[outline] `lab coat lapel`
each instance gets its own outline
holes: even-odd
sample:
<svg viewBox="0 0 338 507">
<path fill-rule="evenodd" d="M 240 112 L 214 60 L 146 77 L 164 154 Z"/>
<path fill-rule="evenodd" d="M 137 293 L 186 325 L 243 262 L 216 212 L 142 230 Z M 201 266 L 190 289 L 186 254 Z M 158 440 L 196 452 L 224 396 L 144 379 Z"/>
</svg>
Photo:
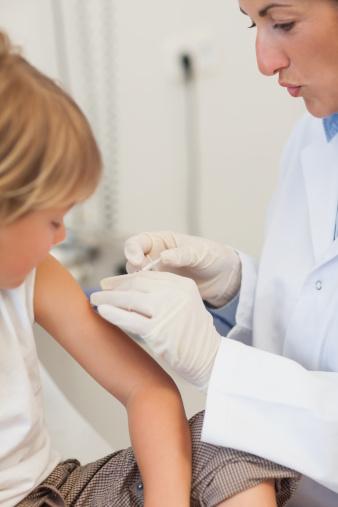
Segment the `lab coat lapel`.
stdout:
<svg viewBox="0 0 338 507">
<path fill-rule="evenodd" d="M 328 143 L 324 140 L 314 145 L 307 146 L 303 151 L 301 157 L 306 192 L 308 203 L 310 226 L 315 259 L 317 264 L 327 260 L 338 253 L 337 241 L 333 241 L 334 231 L 338 200 L 338 169 L 337 158 L 331 143 Z"/>
</svg>

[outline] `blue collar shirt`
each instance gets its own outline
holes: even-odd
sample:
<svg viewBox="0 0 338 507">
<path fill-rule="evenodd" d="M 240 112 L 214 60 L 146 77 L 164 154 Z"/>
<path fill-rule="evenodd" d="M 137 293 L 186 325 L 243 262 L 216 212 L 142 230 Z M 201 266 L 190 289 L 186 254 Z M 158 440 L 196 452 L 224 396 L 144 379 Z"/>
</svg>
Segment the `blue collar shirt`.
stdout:
<svg viewBox="0 0 338 507">
<path fill-rule="evenodd" d="M 323 119 L 323 124 L 326 136 L 327 141 L 330 142 L 338 133 L 338 113 L 336 113 L 332 115 Z"/>
<path fill-rule="evenodd" d="M 327 141 L 328 142 L 330 142 L 338 133 L 338 113 L 336 113 L 332 115 L 323 119 L 323 124 Z M 338 208 L 337 206 L 337 211 L 335 227 L 334 236 L 334 241 L 338 236 Z"/>
</svg>

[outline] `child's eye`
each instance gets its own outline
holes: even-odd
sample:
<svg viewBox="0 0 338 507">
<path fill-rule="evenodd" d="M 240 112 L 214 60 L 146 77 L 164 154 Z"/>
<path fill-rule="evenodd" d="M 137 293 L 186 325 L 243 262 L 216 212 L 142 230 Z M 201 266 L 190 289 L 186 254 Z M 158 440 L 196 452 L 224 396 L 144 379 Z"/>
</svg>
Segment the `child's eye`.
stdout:
<svg viewBox="0 0 338 507">
<path fill-rule="evenodd" d="M 256 23 L 252 21 L 252 24 L 247 28 L 252 28 L 256 27 Z"/>
<path fill-rule="evenodd" d="M 51 224 L 53 228 L 58 229 L 61 227 L 61 223 L 56 221 L 51 221 Z"/>
<path fill-rule="evenodd" d="M 294 27 L 295 23 L 293 22 L 289 22 L 287 23 L 278 23 L 273 25 L 273 28 L 278 30 L 282 30 L 283 31 L 288 32 Z"/>
</svg>

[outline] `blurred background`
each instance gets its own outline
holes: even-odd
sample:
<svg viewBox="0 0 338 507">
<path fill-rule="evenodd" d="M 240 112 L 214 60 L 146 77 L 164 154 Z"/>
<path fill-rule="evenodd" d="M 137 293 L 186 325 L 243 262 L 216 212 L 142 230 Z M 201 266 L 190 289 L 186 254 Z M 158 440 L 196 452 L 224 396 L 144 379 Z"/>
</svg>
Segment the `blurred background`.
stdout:
<svg viewBox="0 0 338 507">
<path fill-rule="evenodd" d="M 259 256 L 264 230 L 264 216 L 277 178 L 281 150 L 294 123 L 303 110 L 302 103 L 293 101 L 276 83 L 276 78 L 265 79 L 256 69 L 254 49 L 255 31 L 247 29 L 251 21 L 240 13 L 237 0 L 54 0 L 0 0 L 0 25 L 22 49 L 26 57 L 41 70 L 61 83 L 74 97 L 88 116 L 102 151 L 105 167 L 103 180 L 96 194 L 85 204 L 72 212 L 67 223 L 69 229 L 68 240 L 53 253 L 74 273 L 84 289 L 89 291 L 98 287 L 100 278 L 124 271 L 123 242 L 131 234 L 147 230 L 168 229 L 205 236 L 226 243 L 254 255 Z M 84 461 L 96 459 L 108 451 L 129 445 L 125 410 L 99 386 L 41 329 L 37 327 L 36 334 L 45 388 L 47 416 L 55 444 L 66 457 L 75 456 Z M 180 387 L 188 416 L 204 406 L 204 395 L 179 379 L 175 379 Z"/>
</svg>

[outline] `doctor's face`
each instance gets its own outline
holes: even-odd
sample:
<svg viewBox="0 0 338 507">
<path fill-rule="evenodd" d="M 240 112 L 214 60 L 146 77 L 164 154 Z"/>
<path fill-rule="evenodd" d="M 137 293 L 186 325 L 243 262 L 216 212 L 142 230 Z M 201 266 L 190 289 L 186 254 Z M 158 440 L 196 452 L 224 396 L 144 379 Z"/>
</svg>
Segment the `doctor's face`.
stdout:
<svg viewBox="0 0 338 507">
<path fill-rule="evenodd" d="M 256 44 L 257 63 L 260 71 L 265 75 L 270 76 L 277 74 L 281 86 L 285 87 L 292 97 L 302 97 L 309 112 L 318 117 L 324 117 L 338 111 L 338 0 L 239 0 L 241 10 L 250 17 L 257 31 Z"/>
</svg>

